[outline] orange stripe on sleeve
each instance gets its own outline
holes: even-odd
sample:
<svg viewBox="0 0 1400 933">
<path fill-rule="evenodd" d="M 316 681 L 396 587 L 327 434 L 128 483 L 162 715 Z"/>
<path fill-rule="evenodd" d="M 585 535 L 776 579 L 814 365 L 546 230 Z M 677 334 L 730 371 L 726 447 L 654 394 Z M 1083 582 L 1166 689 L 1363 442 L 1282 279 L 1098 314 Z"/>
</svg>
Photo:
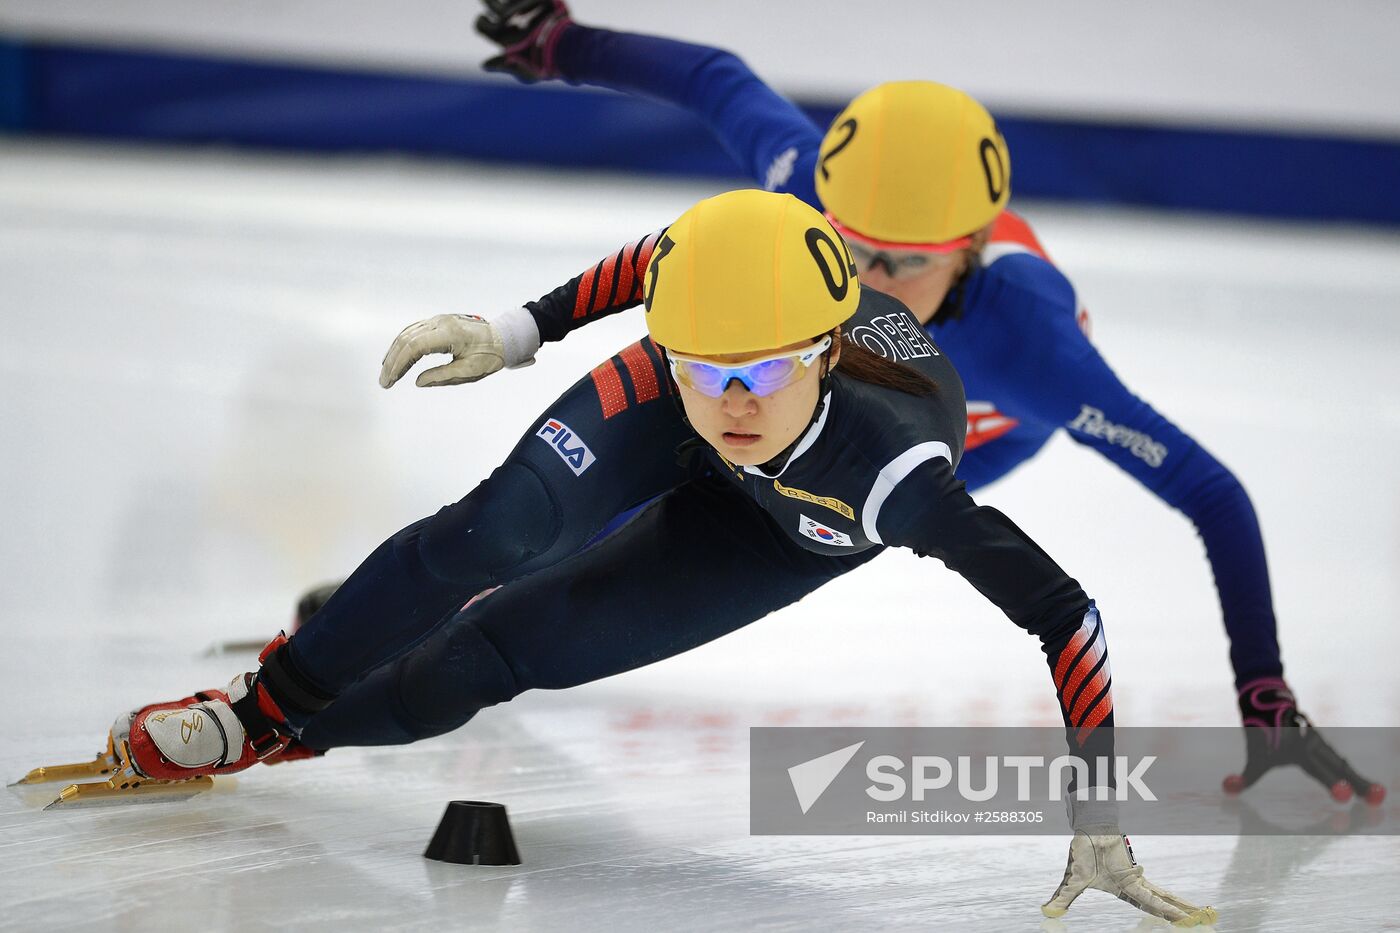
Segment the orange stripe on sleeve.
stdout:
<svg viewBox="0 0 1400 933">
<path fill-rule="evenodd" d="M 640 242 L 633 242 L 622 248 L 618 274 L 618 283 L 616 289 L 617 300 L 619 304 L 629 302 L 631 298 L 632 283 L 634 278 L 633 261 Z"/>
<path fill-rule="evenodd" d="M 660 234 L 655 232 L 644 238 L 640 243 L 633 263 L 636 286 L 633 300 L 641 299 L 643 293 L 644 277 L 646 268 Z"/>
<path fill-rule="evenodd" d="M 616 272 L 617 266 L 621 253 L 608 258 L 599 264 L 600 276 L 595 299 L 592 305 L 592 310 L 596 312 L 604 309 L 612 296 L 612 287 Z"/>
<path fill-rule="evenodd" d="M 573 313 L 573 320 L 582 318 L 587 314 L 592 295 L 592 288 L 596 270 L 596 266 L 587 270 L 581 277 Z"/>
</svg>

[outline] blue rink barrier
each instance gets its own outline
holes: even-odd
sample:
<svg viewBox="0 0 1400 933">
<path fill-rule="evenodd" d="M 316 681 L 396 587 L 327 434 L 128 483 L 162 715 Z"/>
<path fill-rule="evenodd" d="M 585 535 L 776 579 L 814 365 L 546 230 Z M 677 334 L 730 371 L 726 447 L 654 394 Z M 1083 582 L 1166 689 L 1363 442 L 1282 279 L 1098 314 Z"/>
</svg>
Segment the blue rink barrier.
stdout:
<svg viewBox="0 0 1400 933">
<path fill-rule="evenodd" d="M 697 118 L 675 108 L 611 93 L 547 85 L 529 87 L 490 81 L 273 64 L 201 55 L 0 40 L 0 129 L 59 135 L 183 143 L 213 143 L 330 152 L 396 151 L 544 166 L 738 178 L 735 165 Z M 1400 224 L 1400 141 L 1294 134 L 1028 118 L 997 114 L 1015 160 L 1014 185 L 1017 196 L 1289 218 Z M 830 121 L 840 104 L 803 102 L 821 126 Z"/>
<path fill-rule="evenodd" d="M 21 44 L 0 36 L 0 131 L 24 130 L 28 124 L 28 106 L 31 96 L 27 49 Z"/>
</svg>

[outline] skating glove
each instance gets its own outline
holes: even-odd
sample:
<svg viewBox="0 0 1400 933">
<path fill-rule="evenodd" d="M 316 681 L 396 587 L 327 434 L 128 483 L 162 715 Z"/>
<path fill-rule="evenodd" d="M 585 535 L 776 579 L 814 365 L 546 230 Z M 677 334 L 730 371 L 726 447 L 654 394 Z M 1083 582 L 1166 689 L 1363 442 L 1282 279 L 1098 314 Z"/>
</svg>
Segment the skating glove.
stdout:
<svg viewBox="0 0 1400 933">
<path fill-rule="evenodd" d="M 392 342 L 383 360 L 379 381 L 382 388 L 390 388 L 423 357 L 439 353 L 451 354 L 453 361 L 428 369 L 417 375 L 416 384 L 421 387 L 455 385 L 477 381 L 504 368 L 517 368 L 532 364 L 540 343 L 540 335 L 532 317 L 525 308 L 515 308 L 490 321 L 473 315 L 453 314 L 438 315 L 408 326 Z"/>
<path fill-rule="evenodd" d="M 568 7 L 560 0 L 482 0 L 486 11 L 476 20 L 475 27 L 478 33 L 502 48 L 502 53 L 483 62 L 483 70 L 508 73 L 527 83 L 559 76 L 554 61 L 554 50 L 559 38 L 571 22 Z"/>
<path fill-rule="evenodd" d="M 1201 908 L 1184 901 L 1145 879 L 1142 868 L 1136 864 L 1126 837 L 1107 826 L 1103 833 L 1077 831 L 1071 842 L 1064 877 L 1051 899 L 1042 906 L 1043 915 L 1053 918 L 1063 916 L 1078 896 L 1091 887 L 1111 894 L 1147 913 L 1182 927 L 1215 924 L 1217 912 L 1211 907 Z"/>
<path fill-rule="evenodd" d="M 1356 796 L 1374 806 L 1379 806 L 1386 796 L 1385 786 L 1364 777 L 1327 742 L 1306 716 L 1299 712 L 1292 691 L 1280 677 L 1254 679 L 1239 691 L 1239 704 L 1246 737 L 1246 763 L 1242 774 L 1230 775 L 1224 780 L 1224 790 L 1230 794 L 1238 794 L 1254 784 L 1266 773 L 1276 767 L 1296 765 L 1329 790 L 1335 800 L 1346 803 Z"/>
</svg>

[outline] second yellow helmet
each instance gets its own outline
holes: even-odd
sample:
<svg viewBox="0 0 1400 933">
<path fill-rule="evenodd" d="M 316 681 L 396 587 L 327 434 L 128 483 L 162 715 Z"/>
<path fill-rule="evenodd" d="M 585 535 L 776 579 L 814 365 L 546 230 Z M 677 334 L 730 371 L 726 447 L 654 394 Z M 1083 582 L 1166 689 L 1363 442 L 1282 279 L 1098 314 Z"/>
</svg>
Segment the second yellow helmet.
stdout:
<svg viewBox="0 0 1400 933">
<path fill-rule="evenodd" d="M 884 83 L 857 96 L 835 120 L 821 144 L 816 171 L 816 190 L 824 206 L 839 225 L 867 240 L 882 242 L 892 247 L 940 244 L 966 237 L 992 221 L 1004 208 L 1010 193 L 1010 160 L 1005 142 L 987 110 L 965 92 L 927 80 Z"/>
</svg>

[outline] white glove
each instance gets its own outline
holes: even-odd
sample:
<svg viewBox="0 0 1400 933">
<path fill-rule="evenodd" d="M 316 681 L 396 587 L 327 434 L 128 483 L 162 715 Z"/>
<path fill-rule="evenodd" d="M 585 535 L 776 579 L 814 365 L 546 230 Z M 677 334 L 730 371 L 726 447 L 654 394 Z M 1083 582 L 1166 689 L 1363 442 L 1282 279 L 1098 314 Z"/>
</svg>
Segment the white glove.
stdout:
<svg viewBox="0 0 1400 933">
<path fill-rule="evenodd" d="M 428 369 L 417 375 L 416 384 L 420 387 L 455 385 L 477 381 L 504 368 L 516 368 L 532 364 L 540 343 L 539 332 L 530 313 L 524 307 L 511 310 L 489 321 L 473 315 L 453 314 L 438 315 L 407 326 L 392 342 L 383 361 L 378 383 L 387 390 L 423 357 L 437 353 L 451 354 L 454 358 L 451 362 Z"/>
<path fill-rule="evenodd" d="M 1092 833 L 1077 831 L 1071 842 L 1064 878 L 1050 900 L 1041 907 L 1044 916 L 1054 918 L 1063 916 L 1074 901 L 1087 888 L 1091 887 L 1110 893 L 1147 913 L 1168 920 L 1175 926 L 1214 925 L 1219 916 L 1212 907 L 1199 908 L 1154 885 L 1143 877 L 1143 869 L 1137 865 L 1124 836 L 1116 832 Z"/>
</svg>

